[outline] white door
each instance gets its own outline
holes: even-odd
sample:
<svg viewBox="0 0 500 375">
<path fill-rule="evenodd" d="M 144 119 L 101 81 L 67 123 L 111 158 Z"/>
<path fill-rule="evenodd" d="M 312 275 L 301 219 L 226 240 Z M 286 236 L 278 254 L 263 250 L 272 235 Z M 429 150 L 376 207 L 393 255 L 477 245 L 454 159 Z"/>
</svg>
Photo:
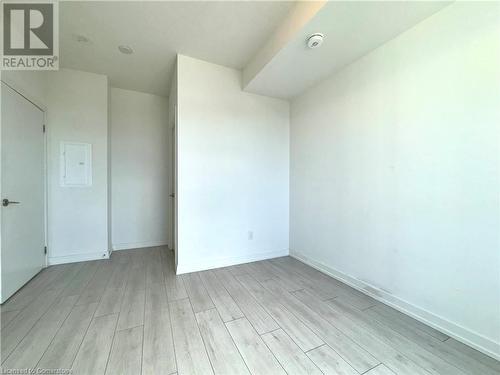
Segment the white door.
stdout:
<svg viewBox="0 0 500 375">
<path fill-rule="evenodd" d="M 2 83 L 1 90 L 1 222 L 1 304 L 5 301 L 43 268 L 45 264 L 44 248 L 45 244 L 44 181 L 44 138 L 43 129 L 44 113 L 37 107 L 8 86 Z"/>
</svg>

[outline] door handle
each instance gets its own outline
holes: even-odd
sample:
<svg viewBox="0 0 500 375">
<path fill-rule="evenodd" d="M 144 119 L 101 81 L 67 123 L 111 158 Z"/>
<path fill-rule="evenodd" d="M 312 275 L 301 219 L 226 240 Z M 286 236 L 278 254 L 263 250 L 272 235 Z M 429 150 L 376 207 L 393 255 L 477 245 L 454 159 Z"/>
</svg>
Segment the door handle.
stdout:
<svg viewBox="0 0 500 375">
<path fill-rule="evenodd" d="M 9 201 L 9 199 L 4 199 L 2 200 L 2 204 L 5 208 L 6 207 L 10 204 L 20 204 L 20 202 L 14 201 Z"/>
<path fill-rule="evenodd" d="M 175 194 L 173 193 L 169 195 L 169 196 L 173 198 L 174 196 L 175 198 Z"/>
</svg>

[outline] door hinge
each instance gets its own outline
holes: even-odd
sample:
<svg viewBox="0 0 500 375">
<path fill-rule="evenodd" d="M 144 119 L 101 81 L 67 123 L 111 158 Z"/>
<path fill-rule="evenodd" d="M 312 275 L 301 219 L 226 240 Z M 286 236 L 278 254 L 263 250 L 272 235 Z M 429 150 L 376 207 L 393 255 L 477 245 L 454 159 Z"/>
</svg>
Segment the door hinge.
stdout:
<svg viewBox="0 0 500 375">
<path fill-rule="evenodd" d="M 47 125 L 43 124 L 43 133 L 47 132 L 46 131 L 46 126 Z"/>
<path fill-rule="evenodd" d="M 45 246 L 44 249 L 44 254 L 47 254 L 47 246 Z"/>
</svg>

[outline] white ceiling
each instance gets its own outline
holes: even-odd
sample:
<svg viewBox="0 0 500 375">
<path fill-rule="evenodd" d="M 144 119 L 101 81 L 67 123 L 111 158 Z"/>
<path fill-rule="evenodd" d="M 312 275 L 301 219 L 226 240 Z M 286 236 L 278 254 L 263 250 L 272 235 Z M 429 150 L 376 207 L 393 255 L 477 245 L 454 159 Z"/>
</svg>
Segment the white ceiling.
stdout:
<svg viewBox="0 0 500 375">
<path fill-rule="evenodd" d="M 66 1 L 60 3 L 60 44 L 61 66 L 91 72 L 108 75 L 112 86 L 167 96 L 176 54 L 182 54 L 230 67 L 242 69 L 274 30 L 285 18 L 293 3 L 280 1 L 247 1 L 229 2 L 203 1 L 157 2 L 135 1 L 82 2 Z M 124 55 L 117 50 L 118 45 L 128 45 L 136 51 L 131 55 Z M 80 43 L 75 40 L 75 35 L 83 35 L 90 39 L 90 43 Z"/>
<path fill-rule="evenodd" d="M 60 1 L 60 51 L 62 67 L 108 75 L 112 86 L 167 96 L 177 53 L 238 69 L 252 66 L 253 57 L 266 56 L 244 87 L 246 91 L 274 97 L 291 98 L 445 7 L 450 1 L 330 1 L 325 3 L 321 0 L 318 5 L 284 1 Z M 307 48 L 305 42 L 308 36 L 316 31 L 326 35 L 322 48 L 312 50 Z M 131 56 L 118 52 L 118 45 L 128 45 L 135 51 Z M 90 39 L 90 43 L 78 43 L 74 35 L 83 35 Z M 281 45 L 271 54 L 260 54 L 266 47 Z"/>
<path fill-rule="evenodd" d="M 451 2 L 413 1 L 359 1 L 332 1 L 323 6 L 305 26 L 291 37 L 288 43 L 276 53 L 245 87 L 247 91 L 274 97 L 289 98 L 296 96 L 311 86 L 388 41 L 449 4 Z M 307 36 L 317 32 L 325 33 L 325 39 L 323 44 L 320 48 L 312 50 L 307 48 L 306 43 Z"/>
</svg>

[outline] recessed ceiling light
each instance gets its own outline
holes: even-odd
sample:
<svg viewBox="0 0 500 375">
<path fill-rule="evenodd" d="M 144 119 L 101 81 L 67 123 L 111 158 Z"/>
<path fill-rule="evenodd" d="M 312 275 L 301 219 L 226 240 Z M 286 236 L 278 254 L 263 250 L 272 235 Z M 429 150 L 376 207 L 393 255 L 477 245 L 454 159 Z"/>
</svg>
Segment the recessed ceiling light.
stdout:
<svg viewBox="0 0 500 375">
<path fill-rule="evenodd" d="M 89 43 L 91 42 L 89 38 L 84 35 L 80 34 L 73 34 L 73 39 L 78 42 L 81 43 Z"/>
<path fill-rule="evenodd" d="M 119 51 L 124 54 L 132 54 L 134 52 L 132 48 L 129 46 L 123 45 L 119 45 L 121 46 L 118 46 Z"/>
</svg>

